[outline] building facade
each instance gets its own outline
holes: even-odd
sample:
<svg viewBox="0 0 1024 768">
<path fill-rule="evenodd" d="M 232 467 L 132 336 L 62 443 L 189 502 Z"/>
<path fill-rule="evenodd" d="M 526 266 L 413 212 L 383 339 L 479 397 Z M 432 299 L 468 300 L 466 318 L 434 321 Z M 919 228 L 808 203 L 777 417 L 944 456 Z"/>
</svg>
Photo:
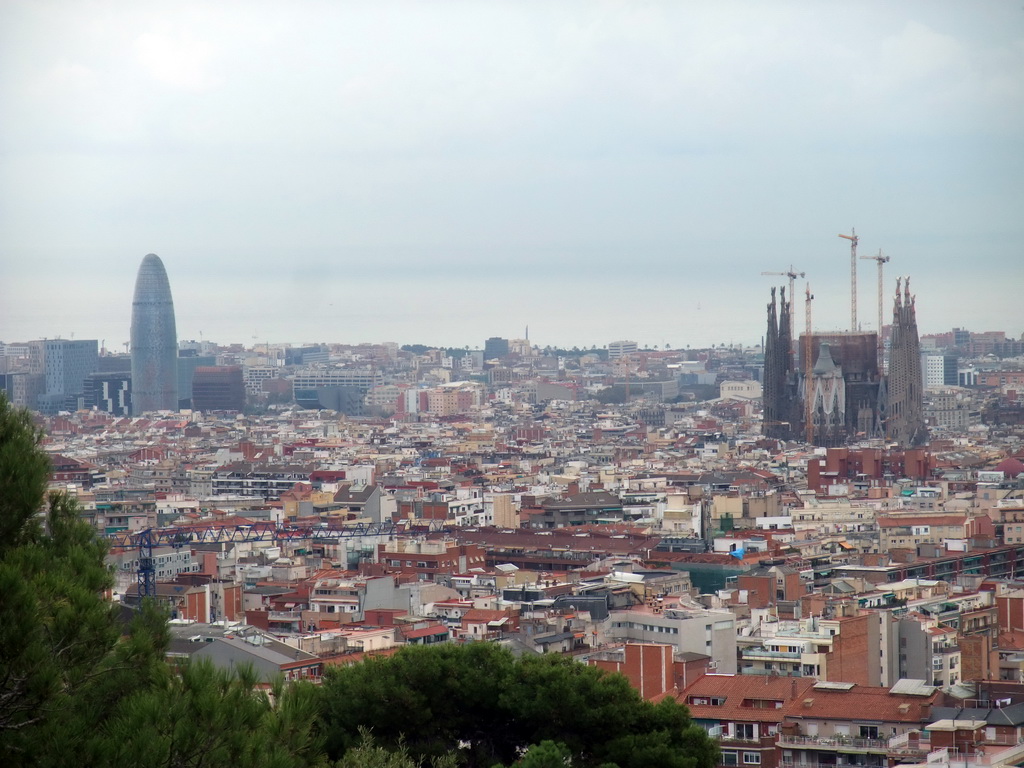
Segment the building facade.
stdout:
<svg viewBox="0 0 1024 768">
<path fill-rule="evenodd" d="M 200 366 L 195 369 L 192 381 L 192 408 L 202 411 L 242 411 L 245 406 L 245 387 L 242 366 Z"/>
<path fill-rule="evenodd" d="M 98 342 L 94 340 L 75 340 L 54 339 L 30 342 L 30 372 L 42 376 L 41 389 L 36 395 L 35 401 L 27 405 L 43 413 L 54 414 L 62 410 L 74 411 L 84 406 L 84 385 L 86 377 L 98 369 Z"/>
<path fill-rule="evenodd" d="M 112 372 L 108 373 L 94 373 L 87 376 L 84 385 L 84 408 L 93 409 L 121 416 L 129 416 L 131 412 L 131 377 L 129 372 Z"/>
</svg>

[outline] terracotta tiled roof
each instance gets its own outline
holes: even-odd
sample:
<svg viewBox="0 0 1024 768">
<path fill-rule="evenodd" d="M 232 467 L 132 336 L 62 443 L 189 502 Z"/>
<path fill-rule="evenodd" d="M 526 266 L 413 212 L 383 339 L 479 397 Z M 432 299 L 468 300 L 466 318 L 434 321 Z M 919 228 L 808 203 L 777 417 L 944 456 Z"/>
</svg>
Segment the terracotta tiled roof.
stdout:
<svg viewBox="0 0 1024 768">
<path fill-rule="evenodd" d="M 1001 632 L 998 637 L 997 646 L 998 650 L 1019 650 L 1024 649 L 1024 632 L 1016 629 L 1011 631 Z"/>
<path fill-rule="evenodd" d="M 421 628 L 409 630 L 402 633 L 403 637 L 407 640 L 444 634 L 448 634 L 448 628 L 441 624 L 435 624 Z"/>
<path fill-rule="evenodd" d="M 939 694 L 924 696 L 893 694 L 887 688 L 855 685 L 848 690 L 815 688 L 816 681 L 811 678 L 792 678 L 739 675 L 705 675 L 676 696 L 677 700 L 688 706 L 694 718 L 709 720 L 747 722 L 781 722 L 785 720 L 816 719 L 849 721 L 852 713 L 871 713 L 871 719 L 896 723 L 920 723 L 929 720 L 930 709 Z M 783 702 L 780 708 L 758 708 L 750 705 L 754 700 Z M 725 700 L 720 704 L 692 704 L 693 697 Z"/>
<path fill-rule="evenodd" d="M 799 699 L 785 708 L 786 718 L 831 719 L 848 721 L 853 713 L 869 713 L 872 720 L 902 723 L 919 723 L 929 721 L 931 707 L 938 696 L 937 692 L 929 696 L 919 696 L 892 694 L 887 688 L 856 685 L 848 691 L 812 689 Z"/>
<path fill-rule="evenodd" d="M 778 723 L 783 721 L 788 705 L 807 696 L 815 682 L 812 678 L 792 678 L 746 675 L 704 675 L 676 696 L 677 700 L 685 704 L 690 710 L 693 718 L 709 720 L 725 721 Z M 754 701 L 770 702 L 775 701 L 782 702 L 782 706 L 778 708 L 751 706 Z M 695 697 L 699 699 L 715 700 L 724 699 L 721 704 L 691 704 Z"/>
</svg>

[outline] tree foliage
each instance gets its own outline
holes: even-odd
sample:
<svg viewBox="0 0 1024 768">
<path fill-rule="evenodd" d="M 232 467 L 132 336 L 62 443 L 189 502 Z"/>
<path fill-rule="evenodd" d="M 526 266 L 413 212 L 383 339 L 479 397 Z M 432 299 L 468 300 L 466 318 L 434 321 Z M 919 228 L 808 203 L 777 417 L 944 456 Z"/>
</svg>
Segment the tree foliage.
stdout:
<svg viewBox="0 0 1024 768">
<path fill-rule="evenodd" d="M 389 658 L 380 657 L 332 672 L 324 683 L 323 724 L 329 756 L 339 756 L 359 741 L 361 728 L 371 727 L 382 746 L 393 749 L 403 744 L 414 758 L 421 759 L 457 751 L 466 765 L 488 768 L 496 764 L 511 765 L 530 757 L 540 765 L 568 755 L 569 765 L 585 768 L 611 764 L 623 768 L 712 768 L 717 758 L 717 748 L 703 729 L 692 724 L 685 708 L 668 699 L 657 705 L 642 700 L 621 675 L 611 675 L 559 655 L 518 658 L 492 644 L 476 643 L 467 645 L 405 648 Z"/>
<path fill-rule="evenodd" d="M 179 676 L 164 660 L 168 639 L 166 616 L 149 603 L 143 605 L 126 630 L 121 625 L 118 606 L 104 597 L 114 581 L 104 562 L 106 545 L 80 516 L 76 501 L 63 493 L 46 494 L 50 465 L 40 445 L 41 436 L 25 411 L 14 409 L 0 393 L 0 582 L 0 766 L 250 766 L 254 768 L 289 768 L 323 763 L 323 754 L 314 731 L 319 700 L 311 687 L 295 686 L 267 694 L 256 688 L 252 673 L 228 674 L 205 666 L 185 667 Z"/>
<path fill-rule="evenodd" d="M 103 561 L 106 547 L 80 518 L 75 501 L 64 493 L 46 494 L 50 463 L 39 446 L 40 436 L 26 412 L 13 409 L 0 395 L 0 564 L 0 755 L 12 764 L 39 761 L 40 753 L 91 729 L 72 715 L 87 714 L 91 718 L 106 716 L 122 696 L 123 684 L 145 684 L 157 670 L 166 638 L 165 622 L 151 610 L 144 611 L 133 624 L 124 643 L 116 607 L 102 596 L 113 580 Z"/>
<path fill-rule="evenodd" d="M 92 746 L 94 762 L 131 768 L 162 766 L 169 768 L 201 768 L 205 766 L 249 766 L 253 768 L 300 768 L 318 763 L 323 758 L 319 740 L 313 733 L 317 709 L 316 691 L 309 685 L 277 686 L 269 692 L 257 687 L 257 676 L 251 667 L 243 667 L 235 673 L 215 668 L 206 662 L 184 666 L 180 674 L 168 675 L 159 685 L 137 691 L 108 722 Z"/>
<path fill-rule="evenodd" d="M 469 742 L 469 752 L 482 760 L 478 764 L 489 766 L 502 758 L 492 741 L 506 725 L 499 697 L 513 668 L 512 657 L 494 644 L 477 643 L 462 647 L 446 644 L 431 648 L 409 647 L 390 657 L 371 657 L 360 664 L 341 669 L 328 677 L 324 684 L 323 725 L 329 756 L 338 757 L 360 741 L 360 728 L 370 728 L 381 745 L 392 749 L 403 743 L 417 759 L 444 756 L 462 742 Z"/>
<path fill-rule="evenodd" d="M 564 768 L 571 765 L 571 751 L 563 744 L 547 740 L 529 748 L 522 758 L 515 763 L 514 768 Z"/>
<path fill-rule="evenodd" d="M 345 753 L 344 757 L 335 764 L 335 768 L 420 768 L 421 763 L 410 755 L 408 748 L 401 742 L 395 749 L 388 749 L 378 744 L 369 729 L 360 728 L 360 742 Z M 457 768 L 456 756 L 452 753 L 439 757 L 429 760 L 429 768 Z"/>
</svg>

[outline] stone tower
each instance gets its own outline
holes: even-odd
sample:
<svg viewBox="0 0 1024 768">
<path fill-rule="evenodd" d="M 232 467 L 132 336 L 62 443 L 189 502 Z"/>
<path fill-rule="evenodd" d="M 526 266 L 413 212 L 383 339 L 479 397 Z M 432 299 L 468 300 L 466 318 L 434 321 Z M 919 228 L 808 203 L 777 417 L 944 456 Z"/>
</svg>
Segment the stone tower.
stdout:
<svg viewBox="0 0 1024 768">
<path fill-rule="evenodd" d="M 909 276 L 901 287 L 901 282 L 897 278 L 891 341 L 886 428 L 886 437 L 902 448 L 920 446 L 927 440 L 927 431 L 923 416 L 923 382 L 920 361 L 920 352 L 916 316 L 915 299 L 909 292 Z"/>
</svg>

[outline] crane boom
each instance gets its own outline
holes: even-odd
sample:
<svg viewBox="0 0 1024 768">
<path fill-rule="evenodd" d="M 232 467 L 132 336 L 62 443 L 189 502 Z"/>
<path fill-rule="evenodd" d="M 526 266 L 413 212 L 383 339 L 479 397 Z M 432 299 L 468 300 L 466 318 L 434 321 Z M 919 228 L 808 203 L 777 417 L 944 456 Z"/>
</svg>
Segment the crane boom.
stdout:
<svg viewBox="0 0 1024 768">
<path fill-rule="evenodd" d="M 801 278 L 802 280 L 805 276 L 805 272 L 796 272 L 791 264 L 789 270 L 782 272 L 777 272 L 765 271 L 761 273 L 762 275 L 781 276 L 785 276 L 789 278 L 789 294 L 791 302 L 795 296 L 794 289 L 794 283 L 796 278 Z"/>
</svg>

